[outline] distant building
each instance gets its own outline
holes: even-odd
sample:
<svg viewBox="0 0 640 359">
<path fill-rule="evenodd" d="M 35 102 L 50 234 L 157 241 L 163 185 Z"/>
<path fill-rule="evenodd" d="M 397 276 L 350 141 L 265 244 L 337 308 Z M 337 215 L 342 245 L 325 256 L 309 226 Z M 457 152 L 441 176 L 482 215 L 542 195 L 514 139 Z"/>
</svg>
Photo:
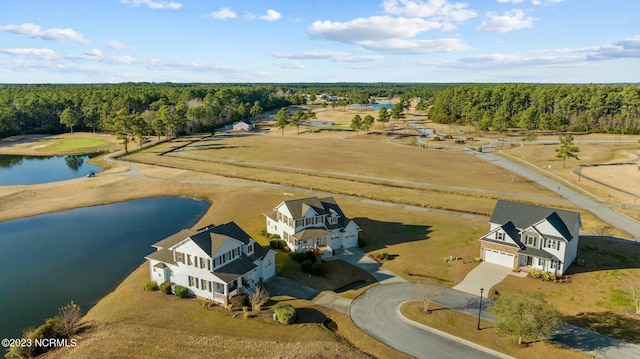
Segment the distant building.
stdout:
<svg viewBox="0 0 640 359">
<path fill-rule="evenodd" d="M 233 131 L 251 131 L 255 129 L 254 125 L 251 121 L 247 120 L 241 120 L 234 123 L 233 123 L 232 127 Z"/>
<path fill-rule="evenodd" d="M 354 221 L 346 217 L 338 205 L 332 197 L 322 198 L 311 197 L 293 200 L 283 201 L 272 210 L 264 214 L 266 218 L 266 228 L 269 233 L 278 234 L 287 244 L 290 249 L 297 252 L 302 252 L 316 249 L 320 249 L 323 256 L 331 256 L 334 249 L 349 248 L 358 246 L 358 233 L 362 230 Z"/>
<path fill-rule="evenodd" d="M 157 251 L 145 257 L 149 263 L 151 273 L 150 278 L 158 283 L 169 281 L 188 288 L 190 294 L 215 301 L 227 306 L 230 297 L 242 293 L 250 294 L 254 293 L 256 284 L 275 276 L 275 251 L 262 247 L 234 222 L 224 224 L 195 231 L 185 229 L 154 244 Z"/>
</svg>

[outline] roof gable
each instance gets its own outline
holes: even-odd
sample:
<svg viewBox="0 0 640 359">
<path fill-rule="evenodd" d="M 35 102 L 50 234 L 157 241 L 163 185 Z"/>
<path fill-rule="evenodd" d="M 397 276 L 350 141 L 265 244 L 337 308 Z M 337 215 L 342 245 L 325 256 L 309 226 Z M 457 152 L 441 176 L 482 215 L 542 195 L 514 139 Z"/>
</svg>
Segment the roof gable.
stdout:
<svg viewBox="0 0 640 359">
<path fill-rule="evenodd" d="M 549 222 L 557 228 L 561 228 L 564 233 L 568 234 L 567 239 L 572 239 L 571 231 L 581 224 L 579 212 L 563 210 L 540 206 L 502 200 L 498 200 L 495 207 L 489 222 L 501 225 L 510 221 L 520 230 L 527 228 L 545 219 L 549 219 Z"/>
</svg>

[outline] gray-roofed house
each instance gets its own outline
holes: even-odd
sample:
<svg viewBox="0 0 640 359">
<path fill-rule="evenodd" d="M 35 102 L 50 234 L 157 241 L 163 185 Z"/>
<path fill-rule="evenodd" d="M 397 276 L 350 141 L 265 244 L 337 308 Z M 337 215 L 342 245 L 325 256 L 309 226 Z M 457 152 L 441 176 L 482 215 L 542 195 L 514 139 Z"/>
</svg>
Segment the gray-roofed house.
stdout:
<svg viewBox="0 0 640 359">
<path fill-rule="evenodd" d="M 524 270 L 536 269 L 556 274 L 564 274 L 576 257 L 581 223 L 580 214 L 576 212 L 545 207 L 502 200 L 498 200 L 490 219 L 490 231 L 480 238 L 481 246 L 481 260 L 515 269 L 518 268 Z"/>
<path fill-rule="evenodd" d="M 334 198 L 330 197 L 324 198 L 311 197 L 299 199 L 283 201 L 272 210 L 264 214 L 266 218 L 266 224 L 267 232 L 280 235 L 291 250 L 301 252 L 319 249 L 323 257 L 331 256 L 334 249 L 349 248 L 358 246 L 358 233 L 362 229 L 352 220 L 347 218 L 336 202 Z"/>
<path fill-rule="evenodd" d="M 213 300 L 227 306 L 230 297 L 242 293 L 252 294 L 259 282 L 265 281 L 275 275 L 275 251 L 262 247 L 233 221 L 219 226 L 211 226 L 198 230 L 185 229 L 154 244 L 156 251 L 145 257 L 149 263 L 151 273 L 149 277 L 159 283 L 169 281 L 188 288 L 190 293 L 195 296 Z"/>
</svg>

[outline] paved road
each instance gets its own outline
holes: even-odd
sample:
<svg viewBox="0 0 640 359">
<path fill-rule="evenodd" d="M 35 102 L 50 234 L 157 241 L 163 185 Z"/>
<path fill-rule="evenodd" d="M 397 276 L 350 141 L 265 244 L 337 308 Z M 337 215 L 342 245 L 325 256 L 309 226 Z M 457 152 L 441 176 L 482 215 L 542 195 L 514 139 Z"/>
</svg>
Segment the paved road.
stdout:
<svg viewBox="0 0 640 359">
<path fill-rule="evenodd" d="M 353 301 L 350 308 L 350 315 L 355 324 L 374 338 L 394 348 L 417 358 L 486 358 L 507 357 L 501 354 L 473 344 L 463 342 L 459 339 L 433 332 L 425 327 L 417 326 L 402 319 L 397 313 L 397 309 L 403 302 L 411 300 L 420 300 L 414 285 L 407 283 L 393 283 L 374 287 L 368 290 Z M 461 306 L 472 308 L 474 302 L 476 310 L 478 297 L 470 296 L 466 298 L 467 294 L 461 292 Z"/>
<path fill-rule="evenodd" d="M 481 153 L 469 151 L 470 153 L 479 158 L 518 174 L 533 181 L 546 188 L 557 193 L 568 200 L 572 203 L 592 213 L 604 221 L 631 234 L 636 239 L 640 239 L 640 223 L 625 215 L 614 211 L 602 204 L 588 198 L 565 185 L 542 175 L 526 167 L 508 160 L 493 153 L 489 152 L 481 152 Z"/>
</svg>

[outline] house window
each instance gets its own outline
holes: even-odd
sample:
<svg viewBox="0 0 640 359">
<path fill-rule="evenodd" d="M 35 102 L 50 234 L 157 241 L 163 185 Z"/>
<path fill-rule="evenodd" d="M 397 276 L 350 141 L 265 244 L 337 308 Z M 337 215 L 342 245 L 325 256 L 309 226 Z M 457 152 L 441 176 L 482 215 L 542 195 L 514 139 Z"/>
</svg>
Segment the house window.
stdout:
<svg viewBox="0 0 640 359">
<path fill-rule="evenodd" d="M 180 252 L 175 252 L 176 254 L 176 258 L 178 262 L 184 263 L 184 254 Z"/>
<path fill-rule="evenodd" d="M 558 247 L 559 242 L 555 240 L 546 240 L 546 248 L 556 249 L 560 249 Z"/>
<path fill-rule="evenodd" d="M 189 254 L 187 254 L 187 263 L 188 265 L 192 265 L 192 256 Z"/>
<path fill-rule="evenodd" d="M 205 266 L 204 261 L 205 259 L 201 257 L 200 258 L 200 268 L 204 268 Z"/>
<path fill-rule="evenodd" d="M 213 292 L 212 282 L 210 281 L 208 281 L 208 288 L 209 292 Z"/>
<path fill-rule="evenodd" d="M 188 276 L 189 286 L 192 287 L 196 285 L 197 281 L 197 279 L 191 276 Z"/>
<path fill-rule="evenodd" d="M 533 247 L 536 247 L 537 242 L 537 238 L 534 236 L 527 235 L 525 241 L 526 245 Z"/>
<path fill-rule="evenodd" d="M 338 218 L 336 217 L 333 217 L 329 218 L 329 223 L 332 224 L 337 224 L 338 222 Z"/>
<path fill-rule="evenodd" d="M 550 263 L 550 268 L 552 269 L 556 269 L 556 261 L 552 260 Z"/>
<path fill-rule="evenodd" d="M 538 259 L 538 265 L 544 268 L 545 264 L 545 259 L 539 258 Z"/>
<path fill-rule="evenodd" d="M 504 242 L 504 233 L 502 232 L 496 232 L 496 238 L 499 240 L 503 240 Z"/>
<path fill-rule="evenodd" d="M 204 290 L 208 290 L 208 285 L 207 287 L 208 281 L 201 279 L 201 288 Z"/>
<path fill-rule="evenodd" d="M 254 249 L 253 248 L 253 244 L 249 244 L 248 247 L 248 253 L 252 253 Z"/>
<path fill-rule="evenodd" d="M 207 260 L 207 268 L 210 272 L 211 268 L 211 260 Z"/>
</svg>

